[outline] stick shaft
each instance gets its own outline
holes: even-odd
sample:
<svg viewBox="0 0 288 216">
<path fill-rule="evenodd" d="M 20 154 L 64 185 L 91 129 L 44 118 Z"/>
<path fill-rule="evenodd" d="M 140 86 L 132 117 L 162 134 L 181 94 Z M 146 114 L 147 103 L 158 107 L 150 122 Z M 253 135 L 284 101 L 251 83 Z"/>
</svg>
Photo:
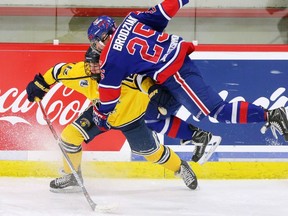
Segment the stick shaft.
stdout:
<svg viewBox="0 0 288 216">
<path fill-rule="evenodd" d="M 38 105 L 40 108 L 43 115 L 44 119 L 49 127 L 49 128 L 58 144 L 59 147 L 63 155 L 77 182 L 81 188 L 84 195 L 89 204 L 93 211 L 95 210 L 97 204 L 95 203 L 94 202 L 91 198 L 80 178 L 72 163 L 72 162 L 67 154 L 60 141 L 56 131 L 55 130 L 44 108 L 41 102 L 42 101 L 37 101 Z"/>
</svg>

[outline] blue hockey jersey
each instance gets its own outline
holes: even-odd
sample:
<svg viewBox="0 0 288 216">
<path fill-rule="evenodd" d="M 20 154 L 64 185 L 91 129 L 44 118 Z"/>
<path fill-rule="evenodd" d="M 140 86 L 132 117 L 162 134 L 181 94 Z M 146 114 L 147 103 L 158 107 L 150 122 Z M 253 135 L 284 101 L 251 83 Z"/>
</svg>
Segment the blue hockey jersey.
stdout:
<svg viewBox="0 0 288 216">
<path fill-rule="evenodd" d="M 119 99 L 121 88 L 121 81 L 131 74 L 145 74 L 160 84 L 164 82 L 168 78 L 177 72 L 183 64 L 185 57 L 194 51 L 194 47 L 192 42 L 186 42 L 179 36 L 163 32 L 169 21 L 177 12 L 179 9 L 189 2 L 189 0 L 166 0 L 144 12 L 137 11 L 129 13 L 118 27 L 108 43 L 103 50 L 100 57 L 101 73 L 101 80 L 99 85 L 99 89 L 101 105 L 98 110 L 103 113 L 108 113 L 112 111 Z"/>
</svg>

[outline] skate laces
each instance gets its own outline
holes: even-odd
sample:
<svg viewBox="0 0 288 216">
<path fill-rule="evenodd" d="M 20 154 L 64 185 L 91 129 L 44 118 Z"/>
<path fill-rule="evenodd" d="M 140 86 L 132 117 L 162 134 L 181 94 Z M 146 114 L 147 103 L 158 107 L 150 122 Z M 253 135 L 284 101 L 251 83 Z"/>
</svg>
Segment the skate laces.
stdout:
<svg viewBox="0 0 288 216">
<path fill-rule="evenodd" d="M 269 126 L 273 135 L 277 140 L 278 138 L 276 131 L 281 135 L 285 134 L 284 133 L 284 125 L 281 125 L 281 123 L 284 124 L 283 119 L 283 113 L 286 115 L 284 110 L 284 112 L 282 110 L 281 108 L 276 110 L 275 110 L 271 112 L 271 120 L 269 122 Z"/>
<path fill-rule="evenodd" d="M 195 179 L 189 168 L 185 166 L 187 165 L 183 164 L 182 166 L 181 164 L 180 175 L 185 183 L 186 185 L 190 185 Z"/>
<path fill-rule="evenodd" d="M 277 131 L 280 135 L 283 135 L 284 134 L 282 129 L 279 123 L 275 122 L 269 122 L 269 123 L 264 125 L 263 128 L 267 127 L 266 128 L 268 129 L 269 127 L 271 131 L 273 136 L 274 136 L 275 139 L 278 139 Z M 266 131 L 265 128 L 263 132 L 261 131 L 264 135 Z"/>
<path fill-rule="evenodd" d="M 285 134 L 284 133 L 279 123 L 275 122 L 271 122 L 270 124 L 270 128 L 273 135 L 277 140 L 278 138 L 276 131 L 279 131 L 277 132 L 281 135 Z"/>
<path fill-rule="evenodd" d="M 66 175 L 65 175 L 61 177 L 55 179 L 55 185 L 59 185 L 57 186 L 69 183 L 71 180 L 72 174 L 68 174 Z"/>
<path fill-rule="evenodd" d="M 192 169 L 186 161 L 181 160 L 181 164 L 179 170 L 175 172 L 175 176 L 182 178 L 182 179 L 187 187 L 191 189 L 191 190 L 195 190 L 196 189 L 198 185 L 197 178 Z"/>
</svg>

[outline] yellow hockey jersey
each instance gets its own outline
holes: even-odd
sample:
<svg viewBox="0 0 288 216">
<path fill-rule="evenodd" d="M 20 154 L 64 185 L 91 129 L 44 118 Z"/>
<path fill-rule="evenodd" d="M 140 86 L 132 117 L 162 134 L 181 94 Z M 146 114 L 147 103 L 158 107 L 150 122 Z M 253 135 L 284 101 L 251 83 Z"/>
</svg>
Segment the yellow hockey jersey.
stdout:
<svg viewBox="0 0 288 216">
<path fill-rule="evenodd" d="M 109 115 L 108 120 L 109 124 L 114 127 L 121 127 L 133 122 L 143 116 L 147 107 L 149 100 L 148 95 L 142 92 L 139 88 L 135 81 L 136 77 L 135 75 L 133 78 L 128 78 L 122 82 L 121 93 L 120 99 L 113 112 Z M 48 85 L 52 85 L 56 82 L 61 82 L 65 86 L 74 90 L 82 94 L 90 100 L 93 101 L 99 99 L 98 84 L 95 80 L 90 77 L 86 75 L 85 71 L 84 62 L 78 62 L 76 63 L 61 63 L 56 65 L 48 70 L 43 76 Z M 146 89 L 150 86 L 146 87 Z"/>
</svg>

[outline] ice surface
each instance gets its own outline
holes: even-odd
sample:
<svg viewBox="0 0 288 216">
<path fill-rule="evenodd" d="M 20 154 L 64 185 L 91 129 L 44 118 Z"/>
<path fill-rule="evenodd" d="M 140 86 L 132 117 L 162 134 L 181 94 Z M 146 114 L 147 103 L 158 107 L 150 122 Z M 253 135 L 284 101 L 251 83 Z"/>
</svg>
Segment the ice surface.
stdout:
<svg viewBox="0 0 288 216">
<path fill-rule="evenodd" d="M 45 178 L 12 178 L 2 177 L 0 180 L 0 216 L 47 216 L 74 216 L 83 215 L 88 216 L 92 215 L 151 216 L 238 216 L 286 216 L 288 213 L 288 180 L 199 180 L 199 189 L 195 191 L 188 190 L 181 179 L 165 179 L 161 180 L 153 179 L 107 179 L 91 178 L 85 179 L 85 185 L 93 200 L 99 205 L 117 205 L 117 208 L 108 213 L 98 212 L 93 212 L 82 193 L 72 194 L 56 194 L 49 191 L 49 183 L 51 179 Z"/>
</svg>

